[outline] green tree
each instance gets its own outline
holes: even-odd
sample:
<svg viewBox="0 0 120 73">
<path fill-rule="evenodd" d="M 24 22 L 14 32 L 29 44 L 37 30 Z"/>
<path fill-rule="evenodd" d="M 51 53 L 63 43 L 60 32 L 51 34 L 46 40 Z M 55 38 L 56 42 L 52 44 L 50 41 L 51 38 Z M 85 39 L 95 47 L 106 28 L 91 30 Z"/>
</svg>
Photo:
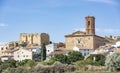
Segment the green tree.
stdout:
<svg viewBox="0 0 120 73">
<path fill-rule="evenodd" d="M 89 64 L 99 66 L 104 66 L 105 62 L 105 56 L 100 54 L 91 54 L 86 60 L 92 61 L 90 62 L 89 63 Z"/>
<path fill-rule="evenodd" d="M 7 61 L 6 61 L 1 64 L 1 68 L 3 69 L 12 68 L 16 68 L 16 61 L 14 60 L 9 60 Z"/>
<path fill-rule="evenodd" d="M 26 59 L 24 60 L 19 62 L 18 60 L 16 63 L 17 68 L 18 67 L 25 66 L 25 65 L 29 60 L 30 59 Z"/>
<path fill-rule="evenodd" d="M 75 62 L 79 60 L 83 60 L 84 59 L 84 55 L 83 57 L 82 54 L 80 52 L 76 51 L 72 51 L 68 53 L 68 58 L 70 62 Z"/>
<path fill-rule="evenodd" d="M 67 56 L 62 54 L 55 54 L 53 58 L 52 56 L 52 60 L 61 62 L 62 63 L 69 63 L 69 60 Z"/>
<path fill-rule="evenodd" d="M 41 61 L 47 60 L 46 59 L 46 49 L 45 44 L 42 44 L 41 49 Z"/>
<path fill-rule="evenodd" d="M 114 52 L 114 53 L 107 56 L 105 61 L 105 65 L 107 69 L 107 70 L 112 71 L 120 71 L 120 53 Z"/>
<path fill-rule="evenodd" d="M 37 64 L 36 62 L 32 60 L 28 60 L 25 64 L 25 66 L 32 68 L 33 67 Z"/>
</svg>

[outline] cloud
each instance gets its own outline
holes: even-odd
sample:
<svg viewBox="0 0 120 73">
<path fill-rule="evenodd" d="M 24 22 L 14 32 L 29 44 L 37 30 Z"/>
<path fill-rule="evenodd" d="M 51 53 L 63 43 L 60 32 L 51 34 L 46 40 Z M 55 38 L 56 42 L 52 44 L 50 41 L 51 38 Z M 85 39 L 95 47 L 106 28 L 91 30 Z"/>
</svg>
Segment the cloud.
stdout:
<svg viewBox="0 0 120 73">
<path fill-rule="evenodd" d="M 117 5 L 117 2 L 114 0 L 87 0 L 85 1 L 93 2 L 104 3 L 113 5 Z"/>
<path fill-rule="evenodd" d="M 0 27 L 5 27 L 9 25 L 2 23 L 1 24 L 0 22 Z"/>
</svg>

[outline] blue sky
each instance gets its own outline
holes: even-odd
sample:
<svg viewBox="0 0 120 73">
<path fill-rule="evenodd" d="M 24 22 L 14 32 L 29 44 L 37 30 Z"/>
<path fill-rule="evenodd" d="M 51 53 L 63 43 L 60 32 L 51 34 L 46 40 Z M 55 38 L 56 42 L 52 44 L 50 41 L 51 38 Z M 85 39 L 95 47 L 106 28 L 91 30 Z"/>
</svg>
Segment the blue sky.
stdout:
<svg viewBox="0 0 120 73">
<path fill-rule="evenodd" d="M 56 42 L 60 42 L 58 41 L 64 42 L 65 40 L 64 35 L 69 34 L 75 31 L 80 30 L 84 30 L 85 26 L 85 16 L 92 15 L 90 16 L 95 16 L 96 20 L 96 34 L 102 36 L 112 35 L 116 35 L 116 36 L 120 35 L 120 0 L 0 0 L 0 42 L 4 42 L 13 41 L 19 40 L 19 34 L 22 33 L 40 33 L 45 32 L 49 34 L 50 36 L 51 41 Z"/>
</svg>

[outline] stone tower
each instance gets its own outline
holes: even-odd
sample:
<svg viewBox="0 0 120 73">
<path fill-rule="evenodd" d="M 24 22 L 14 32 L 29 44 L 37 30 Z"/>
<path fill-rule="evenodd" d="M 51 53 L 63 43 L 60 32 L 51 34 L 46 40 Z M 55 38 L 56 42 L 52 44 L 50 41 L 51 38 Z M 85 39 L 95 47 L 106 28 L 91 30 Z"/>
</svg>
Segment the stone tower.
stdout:
<svg viewBox="0 0 120 73">
<path fill-rule="evenodd" d="M 86 35 L 95 35 L 95 17 L 93 16 L 87 16 L 86 18 L 85 16 L 86 22 Z"/>
</svg>

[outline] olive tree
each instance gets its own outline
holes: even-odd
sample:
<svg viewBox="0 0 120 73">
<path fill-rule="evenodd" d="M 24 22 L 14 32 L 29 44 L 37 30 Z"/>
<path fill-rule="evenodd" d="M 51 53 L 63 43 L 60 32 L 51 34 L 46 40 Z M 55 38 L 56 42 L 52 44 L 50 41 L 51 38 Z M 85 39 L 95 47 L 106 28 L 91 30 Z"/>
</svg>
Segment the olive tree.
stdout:
<svg viewBox="0 0 120 73">
<path fill-rule="evenodd" d="M 111 54 L 110 54 L 106 57 L 105 64 L 105 65 L 107 69 L 107 70 L 112 71 L 120 71 L 120 53 L 115 52 Z"/>
</svg>

